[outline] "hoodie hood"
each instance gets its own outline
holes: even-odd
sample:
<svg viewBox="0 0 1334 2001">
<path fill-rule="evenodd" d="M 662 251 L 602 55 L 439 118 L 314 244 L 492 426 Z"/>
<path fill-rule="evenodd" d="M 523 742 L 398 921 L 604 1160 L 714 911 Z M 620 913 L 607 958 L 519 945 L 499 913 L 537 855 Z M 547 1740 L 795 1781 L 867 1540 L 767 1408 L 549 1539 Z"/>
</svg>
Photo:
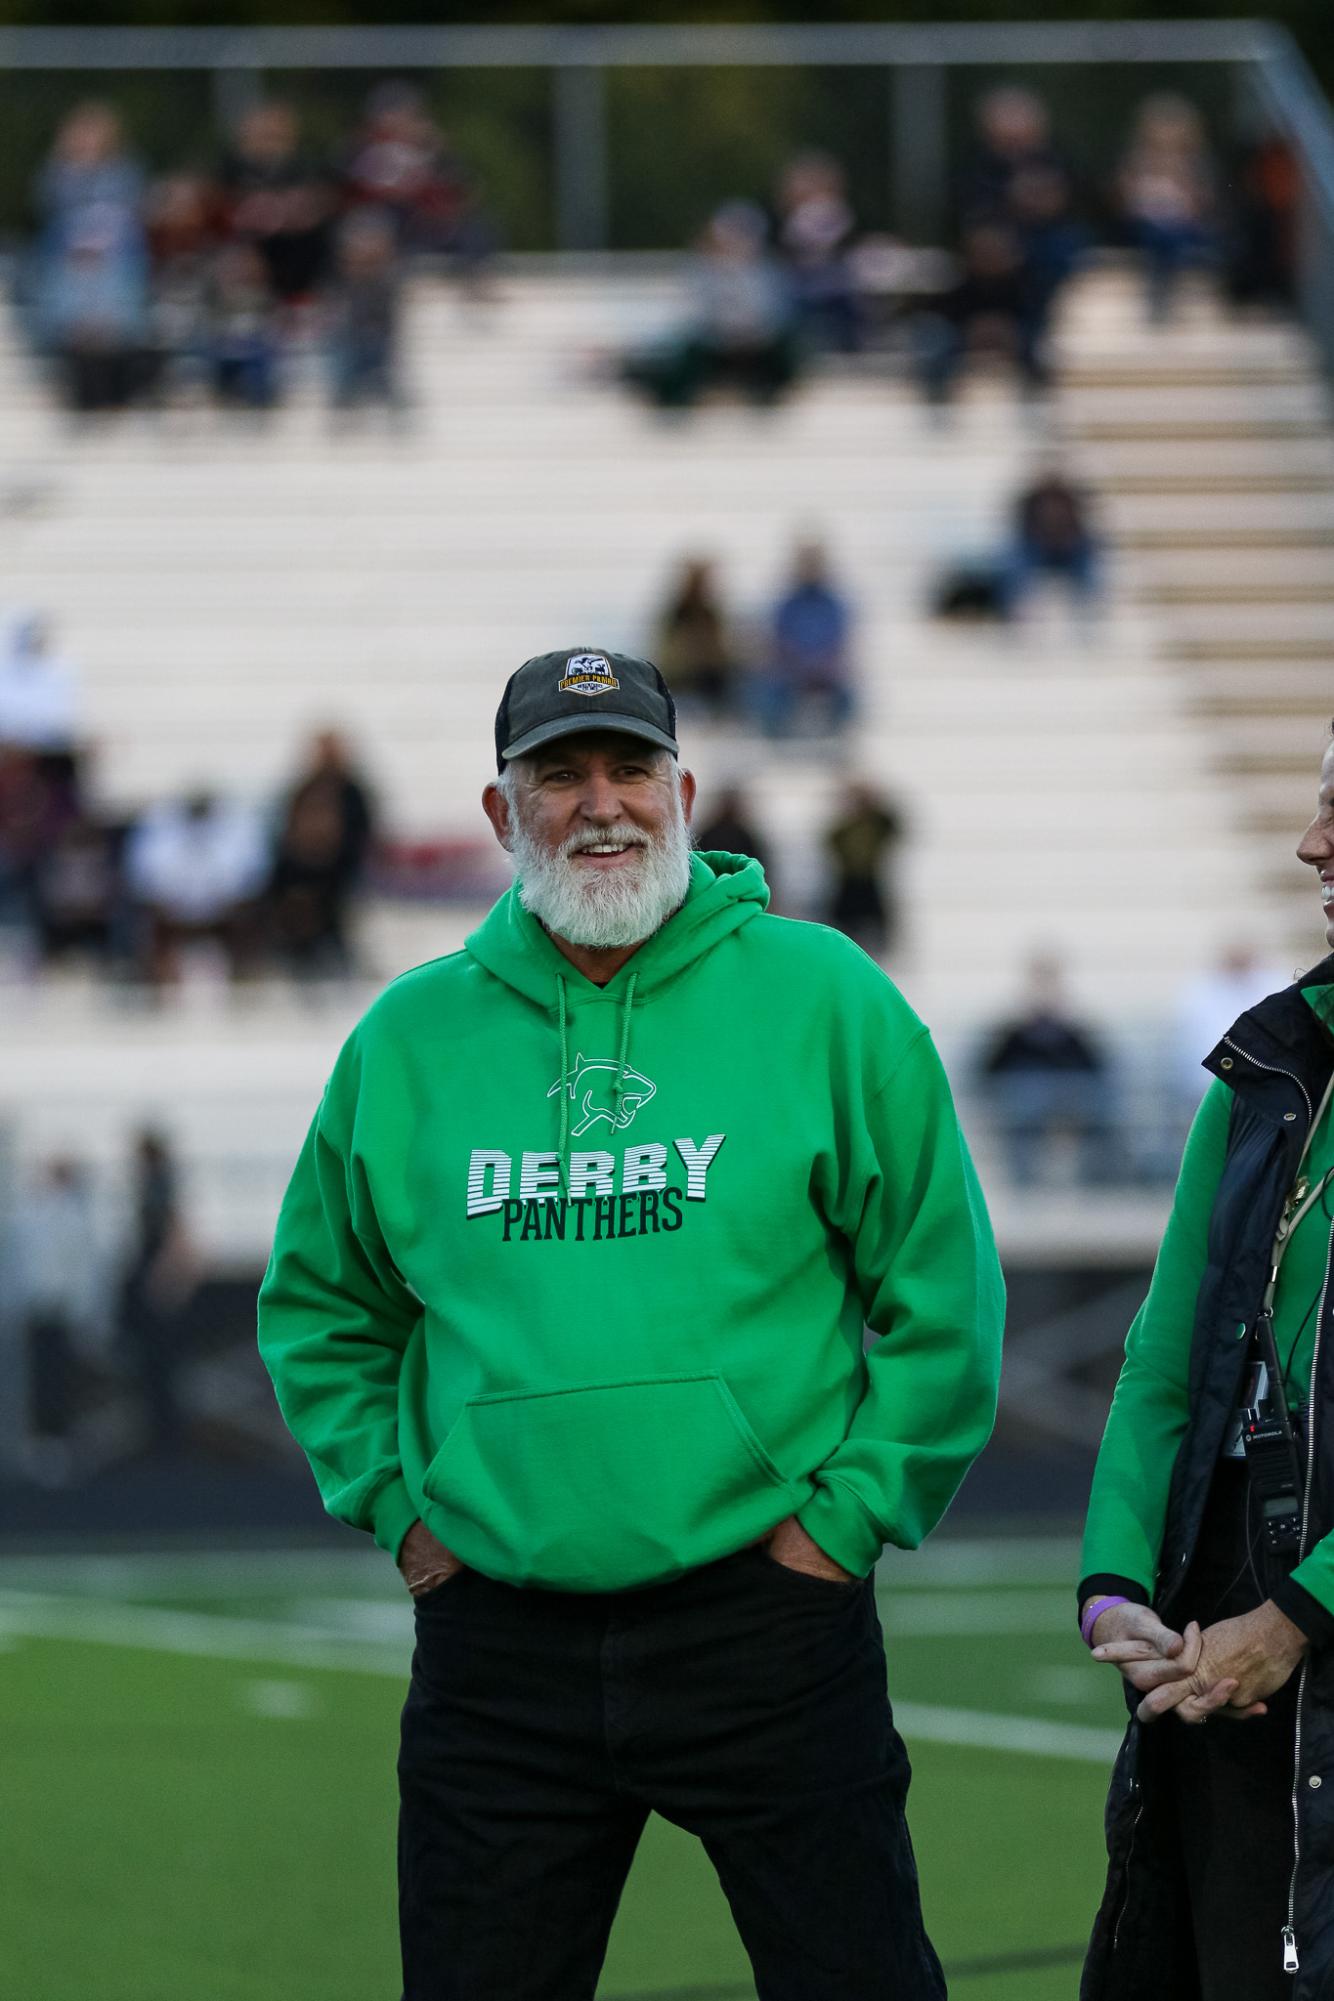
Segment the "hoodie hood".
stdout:
<svg viewBox="0 0 1334 2001">
<path fill-rule="evenodd" d="M 631 957 L 602 988 L 590 981 L 561 953 L 536 918 L 523 907 L 518 879 L 465 942 L 465 950 L 494 976 L 540 1007 L 557 1011 L 559 986 L 563 982 L 568 992 L 620 996 L 632 983 L 641 1000 L 665 985 L 712 948 L 766 909 L 770 895 L 761 865 L 752 858 L 718 852 L 696 853 L 691 856 L 690 884 L 683 904 Z"/>
<path fill-rule="evenodd" d="M 635 1002 L 655 995 L 717 944 L 767 908 L 768 890 L 761 865 L 752 858 L 714 852 L 692 855 L 689 887 L 684 902 L 602 987 L 587 978 L 558 949 L 540 923 L 522 905 L 518 879 L 466 942 L 465 949 L 488 971 L 529 1000 L 555 1013 L 560 1067 L 552 1094 L 560 1096 L 557 1149 L 562 1186 L 568 1187 L 571 1100 L 577 1090 L 584 1052 L 576 1049 L 572 1063 L 570 1040 L 571 1011 L 580 999 L 609 999 L 620 1007 L 620 1027 L 609 1089 L 619 1118 L 628 1083 L 636 1081 L 630 1057 Z"/>
</svg>

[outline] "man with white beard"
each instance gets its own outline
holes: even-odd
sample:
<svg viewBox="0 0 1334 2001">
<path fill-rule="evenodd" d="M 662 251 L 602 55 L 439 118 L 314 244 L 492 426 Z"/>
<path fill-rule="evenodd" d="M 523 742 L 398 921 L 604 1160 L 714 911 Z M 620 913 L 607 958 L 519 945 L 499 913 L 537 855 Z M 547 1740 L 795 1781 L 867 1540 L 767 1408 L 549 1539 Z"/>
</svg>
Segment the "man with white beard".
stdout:
<svg viewBox="0 0 1334 2001">
<path fill-rule="evenodd" d="M 909 1763 L 892 1721 L 871 1573 L 885 1541 L 913 1547 L 930 1531 L 991 1429 L 1004 1297 L 985 1210 L 928 1033 L 878 967 L 837 932 L 769 917 L 762 869 L 745 856 L 691 854 L 694 778 L 678 766 L 673 699 L 654 665 L 615 653 L 569 648 L 528 661 L 508 682 L 496 720 L 497 773 L 481 803 L 518 876 L 460 953 L 415 969 L 382 994 L 343 1049 L 286 1196 L 260 1304 L 260 1343 L 288 1423 L 309 1457 L 326 1506 L 394 1556 L 415 1602 L 417 1648 L 401 1727 L 399 1869 L 404 2001 L 592 2001 L 619 1895 L 650 1810 L 699 1835 L 716 1867 L 766 2001 L 941 2001 L 944 1981 L 923 1927 L 904 1809 Z"/>
</svg>

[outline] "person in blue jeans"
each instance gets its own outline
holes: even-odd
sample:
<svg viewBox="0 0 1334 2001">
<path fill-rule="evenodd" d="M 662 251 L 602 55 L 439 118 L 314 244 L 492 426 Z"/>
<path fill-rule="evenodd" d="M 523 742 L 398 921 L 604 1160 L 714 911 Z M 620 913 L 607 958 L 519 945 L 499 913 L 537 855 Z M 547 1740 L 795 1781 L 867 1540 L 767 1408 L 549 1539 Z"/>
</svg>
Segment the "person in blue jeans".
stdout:
<svg viewBox="0 0 1334 2001">
<path fill-rule="evenodd" d="M 402 411 L 405 401 L 399 373 L 401 259 L 390 219 L 380 211 L 365 209 L 353 213 L 344 223 L 338 242 L 336 277 L 329 298 L 329 360 L 334 408 L 344 410 L 374 402 L 393 412 Z"/>
<path fill-rule="evenodd" d="M 852 606 L 832 580 L 825 548 L 816 541 L 808 541 L 797 547 L 790 584 L 778 600 L 771 617 L 766 663 L 755 677 L 754 700 L 761 727 L 771 736 L 785 736 L 810 725 L 831 732 L 843 729 L 851 718 L 853 704 L 850 686 L 850 645 L 853 622 Z"/>
<path fill-rule="evenodd" d="M 1012 538 L 1002 566 L 1000 580 L 1002 605 L 1008 617 L 1020 611 L 1033 586 L 1042 578 L 1053 579 L 1066 587 L 1082 612 L 1093 608 L 1099 592 L 1102 548 L 1093 527 L 1085 493 L 1056 465 L 1042 471 L 1018 496 L 1014 504 Z"/>
<path fill-rule="evenodd" d="M 1016 1015 L 996 1028 L 982 1057 L 982 1078 L 993 1105 L 1012 1181 L 1025 1188 L 1040 1182 L 1058 1136 L 1066 1132 L 1077 1141 L 1076 1173 L 1083 1184 L 1108 1180 L 1114 1170 L 1112 1095 L 1107 1057 L 1088 1028 L 1075 1017 L 1065 997 L 1058 966 L 1047 958 L 1036 958 L 1030 969 L 1028 996 Z"/>
<path fill-rule="evenodd" d="M 1127 237 L 1143 253 L 1149 323 L 1161 324 L 1169 317 L 1182 272 L 1217 260 L 1220 244 L 1215 178 L 1199 113 L 1187 100 L 1165 93 L 1146 99 L 1117 179 Z"/>
</svg>

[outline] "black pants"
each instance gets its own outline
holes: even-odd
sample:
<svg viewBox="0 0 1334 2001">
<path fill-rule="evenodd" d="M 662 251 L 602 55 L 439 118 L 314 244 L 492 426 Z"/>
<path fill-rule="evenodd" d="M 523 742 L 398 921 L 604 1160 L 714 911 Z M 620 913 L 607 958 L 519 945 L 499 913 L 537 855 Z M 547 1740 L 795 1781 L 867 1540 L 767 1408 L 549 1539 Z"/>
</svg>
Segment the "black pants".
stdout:
<svg viewBox="0 0 1334 2001">
<path fill-rule="evenodd" d="M 650 1809 L 701 1838 L 716 1869 L 753 1967 L 760 2001 L 942 2001 L 945 1981 L 922 1927 L 916 1873 L 904 1811 L 910 1769 L 887 1702 L 884 1650 L 870 1581 L 842 1585 L 789 1571 L 756 1547 L 647 1590 L 601 1595 L 516 1590 L 465 1570 L 419 1602 L 412 1679 L 401 1725 L 399 1869 L 405 2001 L 590 2001 L 622 1888 Z"/>
<path fill-rule="evenodd" d="M 1297 1673 L 1269 1699 L 1267 1716 L 1239 1722 L 1215 1715 L 1202 1726 L 1183 1726 L 1169 1716 L 1153 1726 L 1163 1737 L 1199 1971 L 1201 2001 L 1290 2001 L 1293 1980 L 1282 1972 L 1282 1940 L 1293 1861 L 1293 1761 Z M 1193 1617 L 1203 1626 L 1253 1610 L 1268 1593 L 1248 1564 L 1247 1476 L 1241 1463 L 1223 1462 L 1217 1471 L 1197 1551 L 1173 1621 L 1179 1630 Z"/>
</svg>

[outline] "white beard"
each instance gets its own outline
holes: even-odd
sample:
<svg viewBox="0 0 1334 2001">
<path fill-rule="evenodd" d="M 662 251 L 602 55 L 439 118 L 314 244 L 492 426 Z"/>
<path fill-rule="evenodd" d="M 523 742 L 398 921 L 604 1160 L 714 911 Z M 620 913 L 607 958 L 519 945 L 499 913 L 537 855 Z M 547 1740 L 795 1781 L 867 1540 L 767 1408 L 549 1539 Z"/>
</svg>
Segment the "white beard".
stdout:
<svg viewBox="0 0 1334 2001">
<path fill-rule="evenodd" d="M 596 949 L 636 945 L 651 936 L 682 904 L 689 888 L 691 848 L 689 832 L 678 796 L 672 822 L 660 839 L 652 840 L 630 822 L 572 835 L 554 852 L 538 845 L 523 826 L 517 810 L 511 818 L 511 853 L 519 878 L 521 904 L 550 932 L 575 945 Z M 637 864 L 606 871 L 580 868 L 569 856 L 593 842 L 639 843 Z"/>
</svg>

